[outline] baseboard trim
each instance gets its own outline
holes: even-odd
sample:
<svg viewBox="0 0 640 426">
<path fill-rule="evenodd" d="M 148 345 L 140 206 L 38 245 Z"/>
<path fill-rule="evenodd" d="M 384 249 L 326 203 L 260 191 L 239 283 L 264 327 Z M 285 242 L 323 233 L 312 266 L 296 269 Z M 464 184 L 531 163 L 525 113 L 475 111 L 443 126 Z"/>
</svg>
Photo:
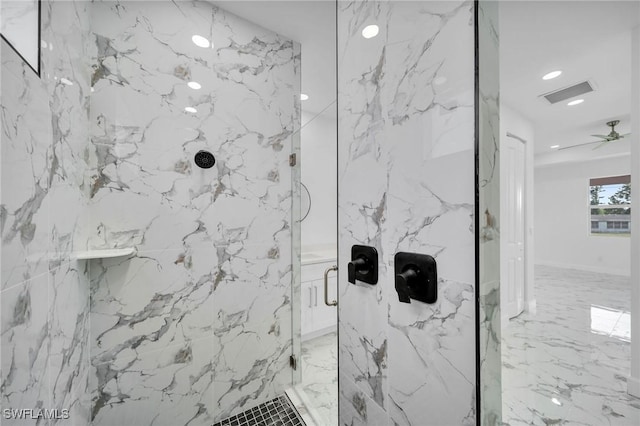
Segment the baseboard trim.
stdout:
<svg viewBox="0 0 640 426">
<path fill-rule="evenodd" d="M 584 271 L 591 272 L 608 274 L 629 277 L 630 275 L 630 271 L 616 268 L 596 267 L 585 265 L 578 265 L 562 263 L 551 262 L 545 261 L 536 261 L 535 264 L 537 266 L 545 266 Z"/>
<path fill-rule="evenodd" d="M 640 379 L 630 376 L 628 376 L 627 381 L 627 390 L 628 394 L 632 395 L 632 396 L 640 398 Z"/>
</svg>

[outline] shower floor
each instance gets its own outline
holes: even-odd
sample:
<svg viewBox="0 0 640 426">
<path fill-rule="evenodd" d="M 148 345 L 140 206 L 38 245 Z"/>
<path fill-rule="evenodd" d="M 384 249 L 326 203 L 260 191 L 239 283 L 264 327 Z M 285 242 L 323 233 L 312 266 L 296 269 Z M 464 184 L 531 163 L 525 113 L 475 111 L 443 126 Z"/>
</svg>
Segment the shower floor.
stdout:
<svg viewBox="0 0 640 426">
<path fill-rule="evenodd" d="M 303 342 L 301 354 L 302 374 L 302 382 L 298 387 L 304 394 L 310 409 L 315 411 L 317 423 L 321 426 L 333 426 L 338 424 L 338 396 L 337 373 L 337 335 L 335 331 L 322 336 Z"/>
<path fill-rule="evenodd" d="M 286 395 L 283 395 L 253 408 L 214 424 L 214 426 L 306 426 L 291 403 Z"/>
</svg>

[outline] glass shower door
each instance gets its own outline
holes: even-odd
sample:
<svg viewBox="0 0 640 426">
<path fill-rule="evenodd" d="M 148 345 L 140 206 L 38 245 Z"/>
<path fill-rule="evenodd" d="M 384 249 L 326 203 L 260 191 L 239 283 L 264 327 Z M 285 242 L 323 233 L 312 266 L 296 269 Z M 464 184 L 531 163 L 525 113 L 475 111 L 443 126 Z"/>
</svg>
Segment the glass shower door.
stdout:
<svg viewBox="0 0 640 426">
<path fill-rule="evenodd" d="M 294 351 L 293 300 L 299 278 L 299 172 L 294 156 L 299 153 L 300 102 L 300 48 L 297 43 L 207 2 L 97 2 L 92 5 L 93 67 L 91 110 L 91 147 L 93 184 L 90 202 L 89 245 L 95 248 L 136 247 L 137 255 L 124 259 L 91 263 L 91 360 L 92 418 L 94 424 L 126 424 L 209 425 L 280 395 L 293 384 L 295 372 L 289 364 Z M 196 162 L 197 154 L 208 162 Z"/>
</svg>

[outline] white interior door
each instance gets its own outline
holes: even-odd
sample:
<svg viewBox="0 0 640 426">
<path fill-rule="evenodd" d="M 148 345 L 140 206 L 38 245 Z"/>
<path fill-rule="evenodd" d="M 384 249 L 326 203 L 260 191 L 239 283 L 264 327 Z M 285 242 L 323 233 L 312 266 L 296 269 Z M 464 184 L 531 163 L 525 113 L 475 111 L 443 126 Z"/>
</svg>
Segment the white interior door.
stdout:
<svg viewBox="0 0 640 426">
<path fill-rule="evenodd" d="M 507 317 L 512 318 L 520 314 L 524 308 L 525 262 L 524 242 L 525 236 L 525 211 L 524 206 L 525 192 L 525 144 L 516 138 L 507 137 L 504 155 L 506 155 L 506 191 L 504 192 L 506 204 L 506 213 L 504 221 L 506 221 L 506 266 L 506 280 L 502 288 L 506 289 L 506 301 L 505 308 Z"/>
</svg>

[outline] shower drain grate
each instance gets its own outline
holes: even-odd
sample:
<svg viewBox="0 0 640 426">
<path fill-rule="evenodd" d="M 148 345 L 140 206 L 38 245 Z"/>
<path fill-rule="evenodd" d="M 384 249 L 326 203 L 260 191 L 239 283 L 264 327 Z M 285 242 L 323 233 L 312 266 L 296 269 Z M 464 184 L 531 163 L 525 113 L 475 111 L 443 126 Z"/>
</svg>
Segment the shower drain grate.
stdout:
<svg viewBox="0 0 640 426">
<path fill-rule="evenodd" d="M 305 424 L 285 394 L 281 396 L 253 408 L 214 424 L 213 426 L 305 426 Z"/>
</svg>

